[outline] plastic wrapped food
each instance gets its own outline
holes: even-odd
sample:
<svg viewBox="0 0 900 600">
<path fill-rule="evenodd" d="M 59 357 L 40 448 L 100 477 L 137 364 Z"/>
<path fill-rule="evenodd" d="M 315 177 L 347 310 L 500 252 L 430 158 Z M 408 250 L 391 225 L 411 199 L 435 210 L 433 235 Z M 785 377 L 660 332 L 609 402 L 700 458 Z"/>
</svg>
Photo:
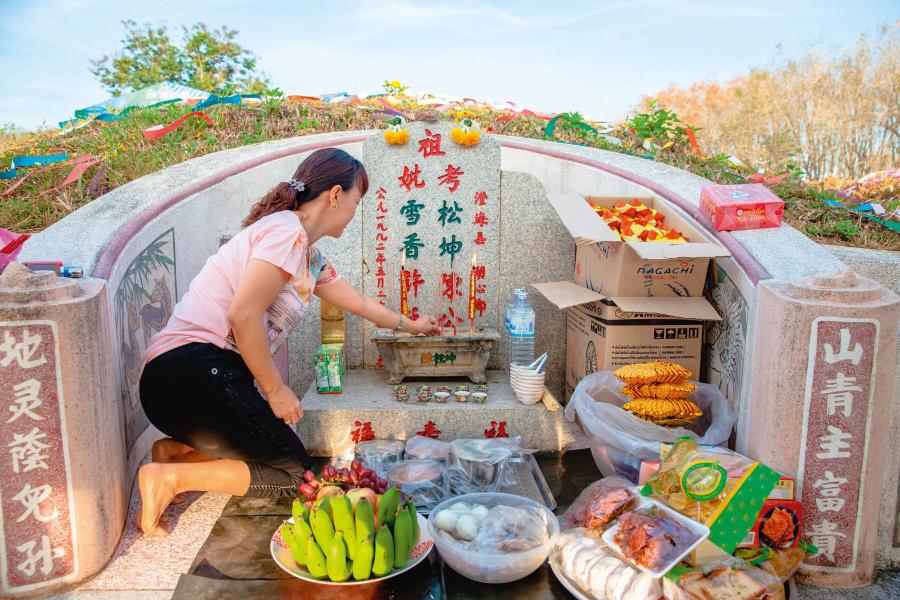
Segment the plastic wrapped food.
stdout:
<svg viewBox="0 0 900 600">
<path fill-rule="evenodd" d="M 652 571 L 660 570 L 684 553 L 700 537 L 659 509 L 645 508 L 623 514 L 618 520 L 619 529 L 615 533 L 614 540 L 625 558 Z"/>
<path fill-rule="evenodd" d="M 760 512 L 767 497 L 781 479 L 781 475 L 766 466 L 727 449 L 715 447 L 700 447 L 690 438 L 679 438 L 662 458 L 659 469 L 649 477 L 641 493 L 656 497 L 672 508 L 698 522 L 708 526 L 710 530 L 710 541 L 730 555 L 744 539 Z"/>
<path fill-rule="evenodd" d="M 607 477 L 594 482 L 582 491 L 566 512 L 564 517 L 566 527 L 573 528 L 584 528 L 602 531 L 624 512 L 634 507 L 638 498 L 637 494 L 633 491 L 631 483 L 624 479 L 617 477 Z"/>
<path fill-rule="evenodd" d="M 442 461 L 446 461 L 450 451 L 450 444 L 444 441 L 438 440 L 428 437 L 418 435 L 407 440 L 405 447 L 405 454 L 407 458 L 416 459 L 426 459 Z"/>
<path fill-rule="evenodd" d="M 376 472 L 380 477 L 385 478 L 388 471 L 392 465 L 401 460 L 403 454 L 404 442 L 399 440 L 376 439 L 373 440 L 361 442 L 355 446 L 355 458 L 361 461 L 362 464 Z"/>
<path fill-rule="evenodd" d="M 587 529 L 577 528 L 569 531 L 561 536 L 557 551 L 557 559 L 564 575 L 595 599 L 618 600 L 656 600 L 663 594 L 660 580 L 640 572 L 629 565 L 611 551 Z"/>
<path fill-rule="evenodd" d="M 443 464 L 429 460 L 403 460 L 393 465 L 386 475 L 390 486 L 399 488 L 404 495 L 411 497 L 417 508 L 428 510 L 449 497 L 449 479 L 447 471 Z"/>
<path fill-rule="evenodd" d="M 526 552 L 546 543 L 549 536 L 545 513 L 528 506 L 497 505 L 489 508 L 483 505 L 460 502 L 440 511 L 435 516 L 434 523 L 440 531 L 438 535 L 446 535 L 458 544 L 463 544 L 468 551 L 500 553 Z"/>
<path fill-rule="evenodd" d="M 817 549 L 807 543 L 801 541 L 799 546 L 778 550 L 767 548 L 740 549 L 736 552 L 736 556 L 745 560 L 776 577 L 783 583 L 788 581 L 796 572 L 804 560 L 809 556 L 818 553 Z"/>
<path fill-rule="evenodd" d="M 771 574 L 740 559 L 732 558 L 724 561 L 707 564 L 701 569 L 677 568 L 668 573 L 664 579 L 664 591 L 666 599 L 675 600 L 715 600 L 719 599 L 738 600 L 785 600 L 784 587 L 781 580 Z"/>
<path fill-rule="evenodd" d="M 458 439 L 450 443 L 451 450 L 448 462 L 452 486 L 455 493 L 462 494 L 480 491 L 495 491 L 502 479 L 505 464 L 513 454 L 520 451 L 521 437 L 515 436 L 510 438 Z"/>
</svg>

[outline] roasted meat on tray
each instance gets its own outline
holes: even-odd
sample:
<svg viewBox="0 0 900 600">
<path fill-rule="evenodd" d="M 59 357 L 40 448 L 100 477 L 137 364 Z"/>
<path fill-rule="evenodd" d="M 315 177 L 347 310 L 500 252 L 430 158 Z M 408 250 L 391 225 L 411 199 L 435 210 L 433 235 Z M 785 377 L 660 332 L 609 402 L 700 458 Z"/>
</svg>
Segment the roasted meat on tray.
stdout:
<svg viewBox="0 0 900 600">
<path fill-rule="evenodd" d="M 619 527 L 614 539 L 626 558 L 651 570 L 658 570 L 670 562 L 697 540 L 698 536 L 668 516 L 652 510 L 642 510 L 626 513 L 618 518 Z"/>
</svg>

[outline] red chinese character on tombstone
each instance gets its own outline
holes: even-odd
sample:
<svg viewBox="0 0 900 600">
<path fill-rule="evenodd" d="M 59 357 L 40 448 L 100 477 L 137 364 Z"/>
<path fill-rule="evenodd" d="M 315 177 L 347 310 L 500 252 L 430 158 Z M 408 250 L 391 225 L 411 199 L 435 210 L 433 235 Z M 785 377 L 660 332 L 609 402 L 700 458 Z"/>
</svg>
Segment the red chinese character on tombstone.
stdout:
<svg viewBox="0 0 900 600">
<path fill-rule="evenodd" d="M 451 165 L 448 165 L 444 174 L 438 177 L 439 185 L 447 184 L 451 193 L 457 190 L 460 184 L 459 177 L 465 174 L 460 167 L 455 167 Z"/>
<path fill-rule="evenodd" d="M 364 423 L 358 420 L 353 423 L 357 428 L 351 431 L 351 437 L 355 443 L 358 443 L 375 439 L 374 431 L 372 429 L 371 422 L 367 421 Z"/>
<path fill-rule="evenodd" d="M 381 369 L 383 369 L 384 365 L 383 361 L 383 357 L 379 352 L 376 364 L 376 368 Z"/>
<path fill-rule="evenodd" d="M 34 587 L 67 577 L 74 569 L 74 543 L 68 504 L 72 493 L 69 477 L 69 458 L 62 436 L 61 400 L 57 395 L 58 349 L 55 324 L 36 322 L 7 323 L 0 327 L 0 359 L 8 407 L 7 416 L 0 418 L 0 436 L 9 451 L 6 459 L 0 462 L 0 477 L 5 491 L 0 501 L 0 552 L 5 558 L 3 583 L 6 591 Z"/>
<path fill-rule="evenodd" d="M 380 201 L 385 199 L 387 194 L 387 191 L 382 187 L 380 187 L 376 192 L 376 198 Z"/>
<path fill-rule="evenodd" d="M 490 421 L 491 428 L 484 431 L 484 438 L 508 438 L 509 436 L 505 429 L 507 423 L 504 421 L 496 422 L 498 421 Z"/>
<path fill-rule="evenodd" d="M 386 262 L 386 259 L 383 253 L 378 253 L 376 257 L 375 262 L 379 264 L 380 267 L 383 267 L 384 262 Z"/>
<path fill-rule="evenodd" d="M 483 191 L 479 191 L 475 193 L 473 198 L 474 204 L 478 206 L 485 206 L 488 195 Z"/>
<path fill-rule="evenodd" d="M 376 211 L 380 213 L 386 213 L 388 212 L 382 201 L 379 201 L 376 208 Z"/>
<path fill-rule="evenodd" d="M 488 224 L 488 219 L 486 213 L 482 211 L 477 211 L 474 217 L 473 224 L 478 226 L 483 227 Z"/>
<path fill-rule="evenodd" d="M 487 241 L 482 231 L 478 231 L 474 240 L 474 244 L 477 245 L 484 245 Z"/>
<path fill-rule="evenodd" d="M 455 328 L 459 324 L 463 322 L 462 317 L 456 315 L 453 307 L 448 307 L 447 312 L 441 315 L 439 319 L 439 324 L 443 327 L 451 327 Z"/>
<path fill-rule="evenodd" d="M 380 222 L 376 224 L 376 230 L 385 232 L 388 231 L 387 226 L 383 223 Z"/>
<path fill-rule="evenodd" d="M 460 297 L 463 295 L 459 287 L 462 281 L 460 276 L 454 272 L 452 273 L 441 275 L 442 293 L 442 297 L 446 297 L 452 302 L 455 297 Z"/>
<path fill-rule="evenodd" d="M 420 180 L 421 171 L 419 165 L 415 163 L 413 171 L 411 171 L 408 166 L 404 166 L 404 170 L 402 175 L 398 177 L 400 183 L 400 187 L 404 187 L 409 193 L 414 185 L 417 188 L 425 187 L 425 182 Z"/>
<path fill-rule="evenodd" d="M 474 271 L 476 280 L 485 279 L 486 275 L 486 269 L 485 265 L 478 265 L 474 267 Z"/>
<path fill-rule="evenodd" d="M 441 139 L 441 133 L 432 133 L 429 129 L 425 129 L 426 138 L 419 141 L 419 152 L 423 153 L 423 158 L 427 158 L 431 156 L 442 156 L 446 154 L 440 147 Z"/>
<path fill-rule="evenodd" d="M 418 288 L 426 282 L 418 270 L 414 268 L 411 275 L 411 279 L 410 284 L 412 288 L 414 298 L 418 297 Z"/>
<path fill-rule="evenodd" d="M 435 439 L 439 439 L 441 432 L 436 426 L 433 421 L 429 420 L 425 425 L 423 430 L 417 432 L 417 436 L 418 435 L 425 437 L 429 437 Z"/>
<path fill-rule="evenodd" d="M 419 314 L 419 308 L 414 306 L 411 310 L 410 315 L 410 319 L 414 321 L 418 319 L 420 315 Z"/>
<path fill-rule="evenodd" d="M 483 298 L 475 297 L 475 309 L 479 312 L 479 316 L 483 316 L 484 312 L 487 307 L 486 302 Z"/>
</svg>

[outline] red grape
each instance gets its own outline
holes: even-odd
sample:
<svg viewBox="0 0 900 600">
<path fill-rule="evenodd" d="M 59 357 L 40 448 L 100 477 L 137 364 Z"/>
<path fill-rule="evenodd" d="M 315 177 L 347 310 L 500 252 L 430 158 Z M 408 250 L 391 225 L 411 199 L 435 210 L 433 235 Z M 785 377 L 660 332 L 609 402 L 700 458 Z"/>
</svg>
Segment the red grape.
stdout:
<svg viewBox="0 0 900 600">
<path fill-rule="evenodd" d="M 363 477 L 367 478 L 372 479 L 374 475 L 374 473 L 371 469 L 367 468 L 360 470 L 360 476 Z"/>
<path fill-rule="evenodd" d="M 372 487 L 372 482 L 367 478 L 361 478 L 358 483 L 360 487 Z"/>
<path fill-rule="evenodd" d="M 310 470 L 306 470 L 303 475 L 304 479 L 309 483 L 312 483 L 316 478 L 314 473 Z"/>
<path fill-rule="evenodd" d="M 313 498 L 316 494 L 315 489 L 308 483 L 304 483 L 299 486 L 299 491 L 309 498 Z"/>
<path fill-rule="evenodd" d="M 332 465 L 326 465 L 323 469 L 323 475 L 330 479 L 334 478 L 336 476 L 337 472 L 336 468 Z"/>
<path fill-rule="evenodd" d="M 357 484 L 360 480 L 360 478 L 359 474 L 355 471 L 351 471 L 350 475 L 350 479 L 352 483 Z"/>
<path fill-rule="evenodd" d="M 362 469 L 362 465 L 360 461 L 358 459 L 354 459 L 351 463 L 351 470 L 358 474 L 361 474 Z"/>
<path fill-rule="evenodd" d="M 311 509 L 313 504 L 313 500 L 309 500 L 303 503 L 304 505 L 307 509 Z"/>
</svg>

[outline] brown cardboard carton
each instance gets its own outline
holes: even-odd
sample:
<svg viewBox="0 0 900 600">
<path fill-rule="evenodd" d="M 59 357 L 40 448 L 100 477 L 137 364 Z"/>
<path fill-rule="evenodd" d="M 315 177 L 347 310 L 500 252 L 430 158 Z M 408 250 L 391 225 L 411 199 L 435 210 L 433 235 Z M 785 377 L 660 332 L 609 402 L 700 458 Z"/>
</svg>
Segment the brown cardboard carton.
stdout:
<svg viewBox="0 0 900 600">
<path fill-rule="evenodd" d="M 613 370 L 626 364 L 656 360 L 666 360 L 682 365 L 697 377 L 700 369 L 704 320 L 721 320 L 714 308 L 703 298 L 633 298 L 623 297 L 607 298 L 572 282 L 534 283 L 534 287 L 555 305 L 567 311 L 567 342 L 566 375 L 567 399 L 582 377 L 596 371 Z"/>
<path fill-rule="evenodd" d="M 606 296 L 662 297 L 702 295 L 705 278 L 711 258 L 727 257 L 731 254 L 706 234 L 652 197 L 557 195 L 550 196 L 550 201 L 576 240 L 575 282 Z M 597 206 L 612 206 L 619 201 L 630 201 L 636 199 L 665 215 L 666 225 L 679 231 L 689 239 L 689 243 L 649 242 L 624 242 L 596 213 L 587 202 Z"/>
</svg>

